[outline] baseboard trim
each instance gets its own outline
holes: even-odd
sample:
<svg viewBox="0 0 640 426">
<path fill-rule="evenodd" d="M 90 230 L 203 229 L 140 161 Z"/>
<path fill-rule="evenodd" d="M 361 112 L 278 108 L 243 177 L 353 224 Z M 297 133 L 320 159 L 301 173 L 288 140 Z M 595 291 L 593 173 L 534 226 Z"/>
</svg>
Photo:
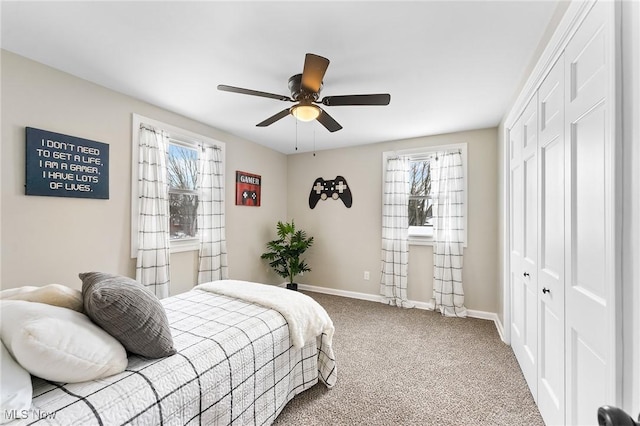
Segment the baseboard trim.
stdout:
<svg viewBox="0 0 640 426">
<path fill-rule="evenodd" d="M 351 298 L 370 301 L 378 302 L 382 303 L 383 298 L 379 295 L 375 295 L 364 293 L 342 290 L 323 287 L 315 286 L 304 284 L 298 284 L 299 290 L 303 290 L 308 291 Z"/>
<path fill-rule="evenodd" d="M 339 296 L 356 299 L 383 303 L 383 296 L 364 293 L 316 286 L 305 284 L 298 284 L 298 289 L 301 290 Z M 469 317 L 493 321 L 495 325 L 500 338 L 504 343 L 504 337 L 503 328 L 496 313 L 468 309 L 467 313 Z M 434 310 L 434 306 L 432 302 L 411 301 L 417 309 L 430 310 Z"/>
<path fill-rule="evenodd" d="M 496 328 L 502 341 L 506 344 L 509 344 L 505 338 L 504 329 L 504 327 L 498 316 L 496 315 L 495 321 L 494 321 L 496 325 Z"/>
</svg>

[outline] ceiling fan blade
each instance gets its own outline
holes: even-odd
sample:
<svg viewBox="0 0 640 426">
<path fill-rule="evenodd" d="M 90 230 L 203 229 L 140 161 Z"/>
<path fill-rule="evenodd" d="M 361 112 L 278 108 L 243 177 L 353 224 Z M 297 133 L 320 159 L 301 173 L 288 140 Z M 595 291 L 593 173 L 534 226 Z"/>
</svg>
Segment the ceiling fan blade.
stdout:
<svg viewBox="0 0 640 426">
<path fill-rule="evenodd" d="M 316 94 L 320 90 L 324 76 L 330 61 L 323 57 L 311 53 L 307 53 L 305 57 L 305 61 L 303 70 L 301 83 L 304 88 Z"/>
<path fill-rule="evenodd" d="M 319 121 L 325 128 L 331 132 L 334 132 L 339 130 L 343 127 L 329 115 L 326 111 L 322 110 L 321 114 L 317 117 L 317 121 Z"/>
<path fill-rule="evenodd" d="M 270 98 L 279 100 L 284 101 L 294 101 L 290 97 L 282 95 L 265 92 L 248 89 L 225 85 L 218 85 L 217 88 L 218 90 L 249 95 Z"/>
<path fill-rule="evenodd" d="M 256 125 L 258 127 L 264 127 L 268 126 L 290 114 L 290 110 L 287 108 L 261 122 Z"/>
<path fill-rule="evenodd" d="M 367 94 L 365 95 L 350 95 L 332 96 L 328 96 L 322 99 L 321 103 L 328 106 L 338 106 L 361 105 L 388 105 L 390 102 L 390 94 Z"/>
</svg>

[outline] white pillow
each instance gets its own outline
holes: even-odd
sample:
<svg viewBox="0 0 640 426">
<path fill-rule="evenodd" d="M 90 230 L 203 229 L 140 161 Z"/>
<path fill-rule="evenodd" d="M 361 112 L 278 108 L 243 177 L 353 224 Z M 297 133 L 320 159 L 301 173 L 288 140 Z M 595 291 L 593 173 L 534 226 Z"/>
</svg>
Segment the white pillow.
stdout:
<svg viewBox="0 0 640 426">
<path fill-rule="evenodd" d="M 11 417 L 14 412 L 20 413 L 24 410 L 29 410 L 31 405 L 33 392 L 31 378 L 30 374 L 18 364 L 7 350 L 4 344 L 0 343 L 0 425 L 14 420 L 15 416 Z"/>
<path fill-rule="evenodd" d="M 0 328 L 0 335 L 8 350 L 19 364 L 33 375 L 56 382 L 81 382 L 109 376 L 121 372 L 126 368 L 128 360 L 125 349 L 117 340 L 96 325 L 85 315 L 72 310 L 35 302 L 0 300 L 1 315 Z"/>
<path fill-rule="evenodd" d="M 81 291 L 65 286 L 58 284 L 50 284 L 41 287 L 31 286 L 26 286 L 0 291 L 0 299 L 11 300 L 22 300 L 41 303 L 68 308 L 79 312 L 83 312 L 83 300 Z"/>
</svg>

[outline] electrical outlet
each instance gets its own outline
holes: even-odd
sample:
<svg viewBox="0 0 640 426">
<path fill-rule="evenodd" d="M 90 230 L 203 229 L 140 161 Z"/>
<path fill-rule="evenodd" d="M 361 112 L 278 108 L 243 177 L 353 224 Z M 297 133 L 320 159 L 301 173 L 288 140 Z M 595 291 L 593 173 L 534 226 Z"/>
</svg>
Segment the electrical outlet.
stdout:
<svg viewBox="0 0 640 426">
<path fill-rule="evenodd" d="M 368 271 L 364 271 L 364 277 L 363 275 L 364 280 L 369 280 L 370 278 L 370 272 Z"/>
</svg>

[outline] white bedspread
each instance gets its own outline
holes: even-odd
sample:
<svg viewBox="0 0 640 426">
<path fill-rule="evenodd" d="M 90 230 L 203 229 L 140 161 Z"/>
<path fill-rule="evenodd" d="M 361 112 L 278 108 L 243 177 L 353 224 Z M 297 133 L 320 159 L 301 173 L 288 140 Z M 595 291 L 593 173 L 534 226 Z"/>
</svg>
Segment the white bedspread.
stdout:
<svg viewBox="0 0 640 426">
<path fill-rule="evenodd" d="M 150 359 L 130 354 L 128 367 L 124 372 L 99 380 L 77 383 L 59 383 L 33 378 L 33 404 L 30 410 L 12 411 L 7 415 L 17 419 L 10 425 L 101 426 L 121 425 L 142 426 L 188 426 L 209 425 L 213 426 L 270 425 L 294 396 L 312 387 L 320 380 L 330 388 L 337 382 L 336 363 L 324 332 L 319 339 L 309 341 L 302 349 L 293 348 L 286 318 L 275 310 L 250 302 L 201 290 L 195 289 L 162 300 L 169 322 L 177 353 L 166 358 Z"/>
<path fill-rule="evenodd" d="M 332 321 L 323 307 L 310 297 L 301 293 L 275 286 L 244 281 L 234 280 L 221 280 L 202 284 L 195 287 L 195 288 L 226 296 L 237 298 L 278 311 L 286 320 L 289 325 L 290 338 L 294 347 L 299 349 L 312 339 L 325 334 L 326 342 L 330 348 L 335 328 Z"/>
</svg>

